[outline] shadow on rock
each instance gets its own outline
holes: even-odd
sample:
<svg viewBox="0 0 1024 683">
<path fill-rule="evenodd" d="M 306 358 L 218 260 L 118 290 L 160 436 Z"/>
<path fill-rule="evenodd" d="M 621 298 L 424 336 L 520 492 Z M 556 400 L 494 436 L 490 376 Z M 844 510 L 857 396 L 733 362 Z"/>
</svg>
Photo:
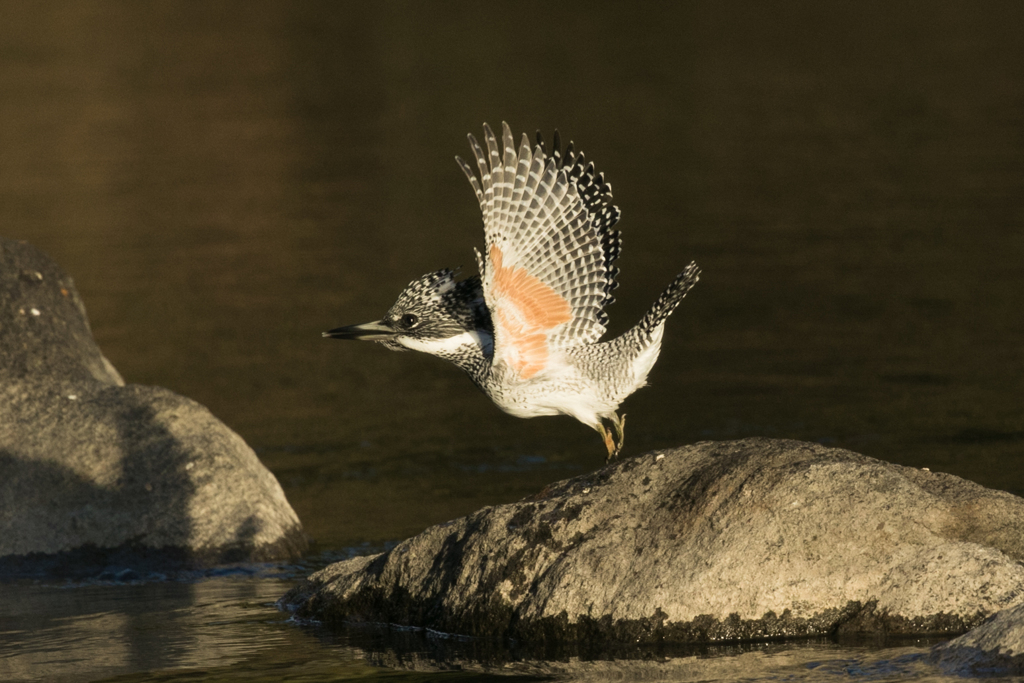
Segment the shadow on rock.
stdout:
<svg viewBox="0 0 1024 683">
<path fill-rule="evenodd" d="M 31 245 L 0 239 L 0 576 L 49 574 L 87 576 L 114 565 L 141 571 L 194 568 L 232 562 L 255 562 L 296 558 L 308 545 L 299 522 L 278 483 L 243 440 L 198 403 L 162 388 L 125 384 L 96 346 L 72 281 Z"/>
</svg>

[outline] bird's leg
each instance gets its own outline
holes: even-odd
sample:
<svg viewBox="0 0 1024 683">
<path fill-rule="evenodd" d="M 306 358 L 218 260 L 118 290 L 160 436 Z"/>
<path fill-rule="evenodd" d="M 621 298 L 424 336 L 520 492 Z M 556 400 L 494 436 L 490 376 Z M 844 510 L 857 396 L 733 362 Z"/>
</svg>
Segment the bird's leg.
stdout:
<svg viewBox="0 0 1024 683">
<path fill-rule="evenodd" d="M 624 433 L 626 417 L 624 413 L 621 417 L 617 417 L 616 421 L 613 423 L 615 428 L 617 444 L 616 456 L 622 448 L 624 444 Z"/>
<path fill-rule="evenodd" d="M 624 440 L 624 434 L 625 414 L 620 418 L 616 413 L 613 418 L 607 418 L 611 428 L 605 427 L 603 420 L 599 425 L 599 431 L 601 434 L 608 452 L 606 462 L 610 462 L 613 459 L 620 453 Z"/>
<path fill-rule="evenodd" d="M 615 447 L 613 434 L 612 431 L 605 427 L 603 420 L 598 426 L 598 430 L 601 435 L 608 452 L 606 459 L 606 462 L 610 462 L 617 452 L 617 448 Z"/>
</svg>

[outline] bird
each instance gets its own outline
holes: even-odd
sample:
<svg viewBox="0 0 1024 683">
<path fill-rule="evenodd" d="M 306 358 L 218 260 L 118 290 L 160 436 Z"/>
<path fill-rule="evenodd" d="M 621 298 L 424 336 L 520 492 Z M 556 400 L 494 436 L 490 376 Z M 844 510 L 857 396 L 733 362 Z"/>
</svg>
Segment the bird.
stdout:
<svg viewBox="0 0 1024 683">
<path fill-rule="evenodd" d="M 606 463 L 618 456 L 624 443 L 625 416 L 617 414 L 622 401 L 643 386 L 660 353 L 666 321 L 699 278 L 700 270 L 692 261 L 661 294 L 634 327 L 617 338 L 600 342 L 609 321 L 605 308 L 613 302 L 619 270 L 614 264 L 621 251 L 620 209 L 612 203 L 612 188 L 570 141 L 564 152 L 556 129 L 550 154 L 539 131 L 533 146 L 525 133 L 517 147 L 509 125 L 503 122 L 500 141 L 485 122 L 482 146 L 472 133 L 467 136 L 480 177 L 463 158 L 455 156 L 479 202 L 484 224 L 484 252 L 474 248 L 479 274 L 458 281 L 458 270 L 442 269 L 412 280 L 381 320 L 331 329 L 322 335 L 333 339 L 374 341 L 394 351 L 414 350 L 437 356 L 459 366 L 502 411 L 521 418 L 565 414 L 598 431 L 607 450 Z"/>
</svg>

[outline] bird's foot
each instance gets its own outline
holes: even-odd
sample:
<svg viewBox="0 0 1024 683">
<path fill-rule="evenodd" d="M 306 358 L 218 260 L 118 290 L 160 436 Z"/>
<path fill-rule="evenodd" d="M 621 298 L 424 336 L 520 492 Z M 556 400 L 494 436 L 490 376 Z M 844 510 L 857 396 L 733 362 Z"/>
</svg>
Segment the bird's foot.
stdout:
<svg viewBox="0 0 1024 683">
<path fill-rule="evenodd" d="M 606 459 L 606 463 L 611 461 L 611 460 L 617 453 L 617 448 L 615 447 L 613 435 L 612 431 L 606 428 L 602 422 L 597 429 L 601 435 L 608 452 Z"/>
<path fill-rule="evenodd" d="M 608 452 L 606 462 L 609 462 L 619 455 L 624 442 L 624 435 L 625 415 L 621 416 L 616 415 L 612 418 L 607 418 L 611 428 L 605 427 L 603 422 L 600 423 L 598 431 L 600 432 Z"/>
</svg>

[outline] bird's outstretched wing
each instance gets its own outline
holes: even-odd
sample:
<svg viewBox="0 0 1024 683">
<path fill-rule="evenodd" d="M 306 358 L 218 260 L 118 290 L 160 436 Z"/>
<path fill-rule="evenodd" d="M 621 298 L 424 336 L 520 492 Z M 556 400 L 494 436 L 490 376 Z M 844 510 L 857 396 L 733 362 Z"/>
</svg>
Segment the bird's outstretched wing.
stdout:
<svg viewBox="0 0 1024 683">
<path fill-rule="evenodd" d="M 517 154 L 510 128 L 504 123 L 501 145 L 488 125 L 484 125 L 486 153 L 472 134 L 468 136 L 481 175 L 478 180 L 469 164 L 457 157 L 479 200 L 485 227 L 485 254 L 477 253 L 485 297 L 494 328 L 494 364 L 504 362 L 526 380 L 545 369 L 552 352 L 597 341 L 606 330 L 607 318 L 603 308 L 612 302 L 617 270 L 613 264 L 620 251 L 620 233 L 613 229 L 621 213 L 611 202 L 611 188 L 583 156 L 573 151 L 571 142 L 563 155 L 557 131 L 551 156 L 545 152 L 541 136 L 533 149 L 524 134 Z"/>
</svg>

